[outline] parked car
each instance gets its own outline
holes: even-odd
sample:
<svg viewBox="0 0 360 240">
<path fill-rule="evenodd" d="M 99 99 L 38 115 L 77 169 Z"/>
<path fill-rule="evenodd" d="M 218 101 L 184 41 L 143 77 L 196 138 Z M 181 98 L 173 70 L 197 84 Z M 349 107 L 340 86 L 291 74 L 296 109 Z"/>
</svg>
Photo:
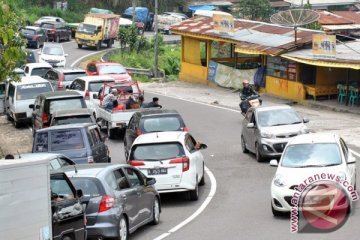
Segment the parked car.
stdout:
<svg viewBox="0 0 360 240">
<path fill-rule="evenodd" d="M 78 93 L 74 91 L 61 91 L 57 92 L 48 92 L 40 94 L 35 100 L 34 104 L 30 104 L 28 107 L 32 109 L 32 126 L 33 134 L 38 129 L 44 128 L 49 126 L 52 115 L 55 111 L 68 109 L 72 109 L 87 108 L 86 104 L 82 96 Z"/>
<path fill-rule="evenodd" d="M 73 90 L 81 94 L 84 98 L 87 105 L 89 109 L 91 109 L 95 116 L 98 116 L 96 109 L 96 106 L 99 105 L 99 100 L 97 99 L 99 91 L 104 84 L 105 83 L 112 83 L 116 81 L 111 77 L 109 76 L 85 76 L 83 77 L 79 77 L 74 80 L 69 87 L 70 90 Z"/>
<path fill-rule="evenodd" d="M 5 95 L 5 109 L 8 119 L 13 121 L 15 127 L 18 128 L 21 123 L 31 122 L 32 116 L 32 111 L 28 108 L 29 104 L 33 104 L 37 96 L 42 93 L 46 92 L 53 91 L 51 84 L 46 80 L 38 76 L 32 76 L 28 77 L 22 77 L 21 81 L 17 82 L 13 81 L 8 84 Z"/>
<path fill-rule="evenodd" d="M 38 20 L 34 22 L 34 25 L 39 26 L 41 23 L 46 22 L 60 22 L 65 23 L 65 20 L 59 17 L 53 16 L 44 16 L 38 19 Z"/>
<path fill-rule="evenodd" d="M 332 174 L 338 176 L 342 181 L 346 181 L 356 188 L 356 160 L 342 138 L 335 134 L 331 133 L 309 133 L 311 134 L 301 135 L 294 138 L 288 143 L 278 164 L 277 160 L 270 160 L 270 166 L 277 166 L 276 172 L 271 184 L 271 205 L 273 214 L 277 216 L 285 212 L 289 212 L 293 206 L 291 202 L 296 187 L 310 177 L 316 178 L 315 174 Z"/>
<path fill-rule="evenodd" d="M 86 76 L 86 71 L 80 68 L 53 68 L 55 69 L 50 69 L 44 76 L 45 79 L 49 81 L 52 85 L 55 91 L 65 90 L 65 89 L 69 88 L 71 83 L 72 83 L 75 78 L 83 76 Z"/>
<path fill-rule="evenodd" d="M 72 168 L 67 167 L 63 169 L 76 187 L 84 191 L 84 196 L 81 202 L 86 205 L 87 231 L 89 238 L 94 239 L 112 238 L 121 239 L 128 239 L 128 235 L 132 233 L 138 228 L 149 223 L 154 225 L 159 223 L 161 208 L 160 197 L 154 186 L 155 179 L 146 177 L 139 171 L 131 166 L 124 164 L 91 164 L 77 167 L 77 172 Z"/>
<path fill-rule="evenodd" d="M 131 147 L 134 141 L 139 135 L 153 132 L 176 131 L 189 131 L 185 124 L 180 114 L 176 110 L 154 109 L 145 109 L 139 112 L 135 112 L 130 120 L 125 132 L 124 141 L 124 147 L 125 157 L 127 158 Z"/>
<path fill-rule="evenodd" d="M 182 20 L 185 20 L 189 18 L 188 16 L 182 13 L 174 12 L 164 12 L 163 15 L 168 15 L 178 17 Z"/>
<path fill-rule="evenodd" d="M 58 153 L 62 154 L 72 159 L 76 164 L 83 163 L 106 163 L 110 162 L 109 152 L 108 147 L 104 144 L 105 139 L 101 136 L 99 128 L 95 125 L 91 123 L 83 123 L 79 124 L 73 124 L 54 126 L 41 129 L 36 131 L 34 137 L 32 152 L 35 153 L 43 152 Z"/>
<path fill-rule="evenodd" d="M 27 63 L 24 67 L 24 72 L 25 76 L 38 76 L 43 77 L 48 70 L 52 69 L 52 67 L 49 63 L 45 63 L 46 62 L 42 63 Z"/>
<path fill-rule="evenodd" d="M 277 106 L 260 106 L 255 108 L 251 108 L 248 110 L 242 123 L 241 145 L 243 153 L 251 152 L 255 153 L 257 162 L 262 161 L 267 158 L 279 158 L 281 155 L 288 141 L 292 138 L 300 134 L 308 133 L 309 131 L 305 125 L 309 120 L 301 117 L 294 109 L 286 105 L 279 105 Z"/>
<path fill-rule="evenodd" d="M 61 110 L 54 112 L 51 119 L 50 126 L 64 125 L 68 124 L 79 123 L 91 123 L 96 124 L 96 123 L 95 119 L 90 109 L 85 108 L 78 108 L 80 109 L 75 109 Z"/>
<path fill-rule="evenodd" d="M 53 21 L 48 21 L 46 22 L 42 22 L 40 25 L 40 27 L 44 29 L 47 33 L 47 37 L 49 41 L 54 41 L 58 43 L 62 40 L 66 40 L 69 41 L 72 39 L 72 35 L 71 31 L 66 25 L 66 23 Z"/>
<path fill-rule="evenodd" d="M 198 200 L 199 192 L 199 185 L 205 184 L 204 158 L 199 150 L 207 148 L 207 145 L 198 143 L 188 132 L 178 132 L 160 132 L 143 134 L 136 138 L 131 148 L 129 156 L 127 160 L 129 164 L 138 168 L 142 173 L 148 177 L 153 177 L 157 180 L 155 186 L 159 193 L 178 192 L 188 192 L 191 200 Z"/>
<path fill-rule="evenodd" d="M 38 27 L 30 26 L 28 26 L 23 28 L 22 27 L 21 32 L 22 36 L 27 40 L 27 44 L 29 47 L 33 47 L 37 49 L 44 45 L 44 44 L 47 40 L 47 36 L 45 31 L 42 29 Z"/>
<path fill-rule="evenodd" d="M 86 67 L 86 69 L 87 75 L 91 76 L 98 75 L 108 75 L 112 77 L 116 80 L 126 81 L 130 81 L 133 79 L 132 78 L 129 73 L 121 64 L 112 62 L 108 62 L 92 61 L 94 62 L 89 62 Z"/>
<path fill-rule="evenodd" d="M 65 67 L 66 63 L 66 57 L 69 55 L 65 53 L 61 44 L 59 43 L 45 43 L 42 49 L 38 52 L 39 56 L 39 61 L 40 63 L 44 63 L 44 62 L 48 63 L 53 67 Z"/>
</svg>

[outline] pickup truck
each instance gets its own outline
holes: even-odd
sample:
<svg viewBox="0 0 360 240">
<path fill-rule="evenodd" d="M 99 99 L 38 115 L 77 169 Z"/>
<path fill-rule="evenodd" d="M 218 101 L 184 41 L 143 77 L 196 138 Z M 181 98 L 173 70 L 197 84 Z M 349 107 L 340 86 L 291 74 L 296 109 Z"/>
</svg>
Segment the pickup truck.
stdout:
<svg viewBox="0 0 360 240">
<path fill-rule="evenodd" d="M 94 101 L 92 105 L 95 106 L 96 118 L 100 123 L 100 127 L 106 127 L 109 139 L 114 138 L 116 132 L 120 130 L 124 130 L 128 124 L 132 116 L 135 112 L 140 110 L 141 102 L 139 101 L 139 97 L 144 95 L 144 92 L 140 90 L 139 86 L 137 81 L 125 81 L 121 82 L 109 83 L 104 83 L 98 94 L 94 94 L 92 102 Z M 102 107 L 102 102 L 104 97 L 108 94 L 110 90 L 115 88 L 118 91 L 117 100 L 120 110 L 108 110 Z M 130 97 L 136 102 L 130 106 L 126 106 L 128 101 Z"/>
</svg>

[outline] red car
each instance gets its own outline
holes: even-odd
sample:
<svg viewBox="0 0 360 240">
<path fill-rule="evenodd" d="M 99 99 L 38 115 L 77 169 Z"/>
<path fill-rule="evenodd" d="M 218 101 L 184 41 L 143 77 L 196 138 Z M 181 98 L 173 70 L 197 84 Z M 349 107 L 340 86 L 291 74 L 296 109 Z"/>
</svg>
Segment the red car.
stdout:
<svg viewBox="0 0 360 240">
<path fill-rule="evenodd" d="M 132 81 L 132 78 L 129 73 L 121 64 L 112 62 L 100 62 L 94 61 L 96 62 L 90 62 L 87 64 L 86 71 L 87 75 L 91 76 L 100 75 L 108 75 L 112 77 L 116 80 L 127 81 Z"/>
</svg>

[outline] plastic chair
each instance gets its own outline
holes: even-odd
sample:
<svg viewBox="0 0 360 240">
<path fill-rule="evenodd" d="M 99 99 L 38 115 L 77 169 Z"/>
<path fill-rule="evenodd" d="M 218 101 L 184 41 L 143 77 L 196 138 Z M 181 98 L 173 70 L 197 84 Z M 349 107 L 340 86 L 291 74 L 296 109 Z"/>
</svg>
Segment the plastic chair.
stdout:
<svg viewBox="0 0 360 240">
<path fill-rule="evenodd" d="M 344 85 L 340 84 L 337 85 L 338 93 L 338 102 L 341 104 L 343 104 L 347 97 L 347 92 Z"/>
<path fill-rule="evenodd" d="M 350 86 L 349 89 L 349 104 L 352 108 L 356 102 L 356 104 L 358 104 L 359 98 L 359 93 L 357 89 L 358 88 L 356 88 L 352 86 Z"/>
</svg>

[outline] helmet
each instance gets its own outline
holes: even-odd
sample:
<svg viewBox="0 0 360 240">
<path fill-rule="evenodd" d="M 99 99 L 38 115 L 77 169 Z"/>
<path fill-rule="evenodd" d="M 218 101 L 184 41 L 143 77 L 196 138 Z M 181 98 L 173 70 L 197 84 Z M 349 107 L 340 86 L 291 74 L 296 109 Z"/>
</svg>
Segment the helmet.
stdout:
<svg viewBox="0 0 360 240">
<path fill-rule="evenodd" d="M 244 80 L 243 83 L 244 86 L 245 84 L 248 85 L 249 84 L 249 80 Z"/>
</svg>

